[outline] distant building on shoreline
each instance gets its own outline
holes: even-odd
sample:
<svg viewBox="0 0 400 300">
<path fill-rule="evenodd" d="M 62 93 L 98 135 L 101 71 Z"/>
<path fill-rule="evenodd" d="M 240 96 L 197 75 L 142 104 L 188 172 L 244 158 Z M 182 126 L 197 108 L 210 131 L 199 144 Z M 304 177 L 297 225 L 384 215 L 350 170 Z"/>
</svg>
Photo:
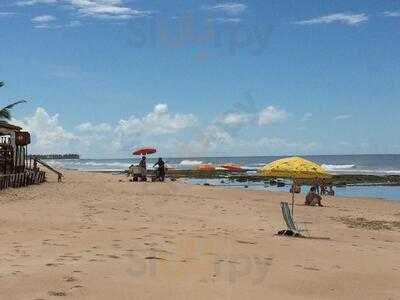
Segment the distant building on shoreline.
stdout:
<svg viewBox="0 0 400 300">
<path fill-rule="evenodd" d="M 35 157 L 41 159 L 80 159 L 80 155 L 78 154 L 41 154 L 39 155 L 31 155 L 29 156 L 33 158 Z"/>
</svg>

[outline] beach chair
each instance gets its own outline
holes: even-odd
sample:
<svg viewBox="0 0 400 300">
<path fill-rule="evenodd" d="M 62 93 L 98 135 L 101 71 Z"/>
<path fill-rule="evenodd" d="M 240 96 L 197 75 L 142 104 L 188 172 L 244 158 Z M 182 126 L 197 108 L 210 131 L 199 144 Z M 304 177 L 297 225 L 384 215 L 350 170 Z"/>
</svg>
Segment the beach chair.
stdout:
<svg viewBox="0 0 400 300">
<path fill-rule="evenodd" d="M 277 233 L 280 235 L 303 236 L 303 232 L 307 232 L 308 234 L 308 229 L 304 227 L 304 228 L 299 227 L 293 219 L 293 217 L 291 211 L 287 202 L 281 202 L 280 204 L 282 212 L 283 218 L 287 227 L 287 229 L 286 230 L 282 230 Z M 299 222 L 297 223 L 304 224 L 305 224 L 305 222 Z"/>
</svg>

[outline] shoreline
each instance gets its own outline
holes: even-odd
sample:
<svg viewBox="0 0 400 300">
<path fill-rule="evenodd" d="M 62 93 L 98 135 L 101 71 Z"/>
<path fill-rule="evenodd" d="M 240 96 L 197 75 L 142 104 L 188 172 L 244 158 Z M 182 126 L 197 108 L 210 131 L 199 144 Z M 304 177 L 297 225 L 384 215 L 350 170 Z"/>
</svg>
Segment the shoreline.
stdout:
<svg viewBox="0 0 400 300">
<path fill-rule="evenodd" d="M 175 170 L 167 172 L 167 177 L 174 181 L 177 180 L 185 180 L 189 183 L 196 185 L 207 185 L 219 187 L 234 188 L 256 190 L 264 190 L 284 192 L 289 192 L 289 188 L 291 184 L 291 180 L 283 180 L 284 186 L 277 187 L 275 183 L 271 183 L 269 178 L 255 175 L 246 175 L 235 173 L 231 173 L 227 171 L 205 172 L 201 172 L 194 170 Z M 399 180 L 398 176 L 375 176 L 353 175 L 337 175 L 333 186 L 336 191 L 336 195 L 348 198 L 355 197 L 381 198 L 391 201 L 400 201 L 400 184 L 395 182 Z M 126 175 L 128 171 L 114 170 L 91 170 L 89 171 L 81 171 L 79 172 L 120 175 Z M 311 182 L 302 182 L 304 192 L 311 186 Z M 394 182 L 383 182 L 388 179 L 396 181 Z M 367 182 L 369 181 L 379 181 L 377 182 Z"/>
<path fill-rule="evenodd" d="M 234 173 L 227 171 L 215 171 L 209 172 L 193 170 L 169 170 L 167 173 L 167 177 L 173 178 L 200 179 L 223 179 L 234 180 L 238 182 L 265 182 L 270 180 L 273 178 L 257 175 L 243 174 L 246 172 L 238 173 Z M 334 186 L 338 187 L 343 186 L 400 186 L 400 175 L 381 175 L 361 174 L 354 173 L 350 174 L 333 174 L 332 181 Z M 128 170 L 122 170 L 118 169 L 112 170 L 89 170 L 67 169 L 63 170 L 82 172 L 99 173 L 104 173 L 127 174 Z M 304 185 L 309 182 L 304 181 Z"/>
</svg>

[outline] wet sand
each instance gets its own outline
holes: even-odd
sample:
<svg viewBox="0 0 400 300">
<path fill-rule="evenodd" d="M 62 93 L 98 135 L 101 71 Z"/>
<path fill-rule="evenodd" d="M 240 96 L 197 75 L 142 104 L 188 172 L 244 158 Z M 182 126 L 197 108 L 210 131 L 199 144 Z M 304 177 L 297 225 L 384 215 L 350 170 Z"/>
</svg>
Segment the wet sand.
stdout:
<svg viewBox="0 0 400 300">
<path fill-rule="evenodd" d="M 302 206 L 303 196 L 298 194 L 295 209 L 295 219 L 306 223 L 311 238 L 292 238 L 273 235 L 284 227 L 279 206 L 280 201 L 290 201 L 289 194 L 189 185 L 177 182 L 159 183 L 132 183 L 123 175 L 72 172 L 68 171 L 64 182 L 58 185 L 56 178 L 49 177 L 49 182 L 42 185 L 0 192 L 0 299 L 100 299 L 362 299 L 400 299 L 400 204 L 376 199 L 351 199 L 325 197 L 325 208 Z"/>
</svg>

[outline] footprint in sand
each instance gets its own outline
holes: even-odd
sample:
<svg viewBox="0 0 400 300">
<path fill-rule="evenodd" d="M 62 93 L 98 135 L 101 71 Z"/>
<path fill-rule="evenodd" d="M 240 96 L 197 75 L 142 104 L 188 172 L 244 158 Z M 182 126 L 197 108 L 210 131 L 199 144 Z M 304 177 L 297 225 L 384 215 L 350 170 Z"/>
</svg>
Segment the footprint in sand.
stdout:
<svg viewBox="0 0 400 300">
<path fill-rule="evenodd" d="M 75 285 L 70 289 L 78 288 L 82 288 L 85 286 L 79 285 Z"/>
<path fill-rule="evenodd" d="M 241 240 L 237 240 L 238 243 L 245 244 L 249 244 L 253 245 L 258 244 L 256 242 L 246 241 Z"/>
<path fill-rule="evenodd" d="M 317 267 L 305 267 L 302 269 L 306 270 L 315 271 L 319 271 L 321 270 Z"/>
<path fill-rule="evenodd" d="M 64 265 L 61 263 L 47 263 L 46 266 L 51 267 L 58 267 L 60 265 Z"/>
<path fill-rule="evenodd" d="M 74 282 L 78 281 L 78 279 L 72 276 L 68 276 L 64 277 L 64 280 L 67 282 Z"/>
<path fill-rule="evenodd" d="M 48 295 L 53 296 L 65 296 L 67 295 L 66 292 L 62 291 L 50 291 L 49 290 Z"/>
</svg>

